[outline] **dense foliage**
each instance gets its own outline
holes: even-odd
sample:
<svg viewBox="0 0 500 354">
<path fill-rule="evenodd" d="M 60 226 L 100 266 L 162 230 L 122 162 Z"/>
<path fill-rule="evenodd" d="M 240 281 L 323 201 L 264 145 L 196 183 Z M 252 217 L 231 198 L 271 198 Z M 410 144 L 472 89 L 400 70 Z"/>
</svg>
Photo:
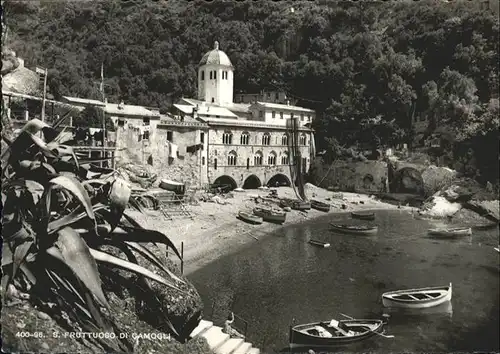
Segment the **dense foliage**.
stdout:
<svg viewBox="0 0 500 354">
<path fill-rule="evenodd" d="M 157 291 L 154 281 L 172 289 L 178 297 L 188 295 L 185 281 L 173 273 L 158 256 L 144 245 L 150 243 L 167 245 L 181 259 L 180 254 L 169 238 L 162 233 L 141 227 L 125 210 L 129 204 L 143 210 L 128 184 L 118 176 L 116 171 L 99 167 L 93 163 L 95 159 L 73 150 L 66 142 L 69 137 L 35 118 L 28 122 L 13 140 L 2 137 L 8 147 L 2 151 L 2 227 L 2 300 L 7 301 L 8 289 L 12 287 L 29 293 L 38 300 L 53 303 L 52 312 L 68 319 L 69 323 L 76 324 L 71 330 L 100 331 L 118 331 L 113 320 L 113 312 L 103 288 L 120 275 L 112 272 L 117 269 L 132 274 L 141 291 L 140 300 L 152 307 L 162 299 L 161 292 Z M 157 321 L 182 342 L 190 332 L 184 324 L 171 322 L 166 306 L 173 306 L 176 300 L 168 300 L 157 311 Z M 130 343 L 119 342 L 115 343 L 100 343 L 113 351 L 131 351 Z M 150 271 L 144 264 L 155 270 Z"/>
<path fill-rule="evenodd" d="M 280 88 L 299 99 L 299 104 L 316 109 L 321 113 L 316 123 L 319 147 L 330 151 L 339 145 L 351 146 L 363 142 L 376 147 L 412 141 L 414 137 L 414 117 L 425 117 L 431 121 L 429 133 L 437 126 L 445 126 L 454 141 L 473 141 L 477 135 L 486 135 L 498 126 L 498 14 L 488 8 L 488 1 L 390 1 L 386 2 L 308 1 L 279 2 L 263 1 L 177 1 L 141 2 L 128 0 L 92 1 L 6 1 L 10 46 L 30 62 L 50 66 L 49 87 L 56 97 L 65 94 L 83 97 L 96 97 L 101 62 L 104 62 L 107 95 L 112 100 L 166 108 L 170 100 L 182 95 L 193 96 L 196 91 L 196 69 L 201 56 L 218 40 L 235 65 L 235 91 L 256 92 L 263 88 Z M 496 149 L 497 139 L 495 134 L 487 150 Z M 474 154 L 481 155 L 477 147 L 473 144 Z"/>
</svg>

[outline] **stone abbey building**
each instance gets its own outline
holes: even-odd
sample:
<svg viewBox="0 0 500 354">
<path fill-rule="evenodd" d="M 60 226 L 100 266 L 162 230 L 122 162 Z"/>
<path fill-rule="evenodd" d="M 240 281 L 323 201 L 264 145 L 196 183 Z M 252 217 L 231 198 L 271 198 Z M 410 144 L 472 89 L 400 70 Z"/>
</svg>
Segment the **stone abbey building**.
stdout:
<svg viewBox="0 0 500 354">
<path fill-rule="evenodd" d="M 200 130 L 197 143 L 200 143 L 201 183 L 229 184 L 233 187 L 254 188 L 261 185 L 290 184 L 291 180 L 289 149 L 290 132 L 287 128 L 287 120 L 297 117 L 299 124 L 299 136 L 298 143 L 302 158 L 302 169 L 307 171 L 314 154 L 314 138 L 313 131 L 310 127 L 315 115 L 313 110 L 292 105 L 258 101 L 243 103 L 233 103 L 233 86 L 235 69 L 227 55 L 219 49 L 219 45 L 216 41 L 213 49 L 204 55 L 199 63 L 197 98 L 183 98 L 175 105 L 176 115 L 180 121 L 194 120 L 206 126 L 205 130 Z M 171 139 L 173 144 L 183 143 L 176 140 L 177 131 L 172 130 Z"/>
</svg>

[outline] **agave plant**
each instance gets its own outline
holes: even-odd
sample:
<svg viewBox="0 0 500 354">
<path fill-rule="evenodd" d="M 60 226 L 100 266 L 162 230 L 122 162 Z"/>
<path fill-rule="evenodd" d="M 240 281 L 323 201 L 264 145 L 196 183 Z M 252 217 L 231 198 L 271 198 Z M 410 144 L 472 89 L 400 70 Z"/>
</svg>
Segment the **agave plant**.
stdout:
<svg viewBox="0 0 500 354">
<path fill-rule="evenodd" d="M 151 289 L 149 280 L 177 290 L 185 282 L 171 272 L 150 249 L 145 247 L 144 243 L 151 243 L 157 248 L 159 243 L 166 245 L 180 258 L 180 254 L 169 238 L 160 232 L 144 229 L 125 212 L 129 203 L 142 211 L 141 203 L 135 198 L 131 198 L 131 187 L 113 170 L 99 167 L 94 164 L 98 159 L 86 157 L 64 143 L 67 135 L 56 132 L 57 123 L 52 127 L 35 119 L 28 122 L 13 141 L 2 137 L 9 147 L 2 153 L 2 201 L 3 207 L 2 290 L 4 294 L 9 285 L 29 289 L 36 286 L 57 292 L 62 300 L 67 305 L 87 328 L 97 330 L 110 327 L 103 314 L 109 313 L 109 304 L 102 287 L 98 264 L 134 273 L 147 288 Z M 135 255 L 143 257 L 157 273 L 140 266 Z M 173 335 L 177 334 L 175 328 L 168 322 Z M 117 252 L 123 254 L 127 260 L 116 256 Z M 112 247 L 116 252 L 107 252 Z"/>
</svg>

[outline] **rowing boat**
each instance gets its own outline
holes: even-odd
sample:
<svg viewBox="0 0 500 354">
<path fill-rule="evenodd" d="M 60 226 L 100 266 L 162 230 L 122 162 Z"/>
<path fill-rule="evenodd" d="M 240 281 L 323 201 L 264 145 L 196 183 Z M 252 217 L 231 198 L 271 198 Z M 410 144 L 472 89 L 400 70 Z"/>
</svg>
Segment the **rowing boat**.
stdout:
<svg viewBox="0 0 500 354">
<path fill-rule="evenodd" d="M 330 247 L 330 243 L 327 243 L 322 241 L 310 239 L 308 242 L 313 245 L 320 247 L 326 248 Z"/>
<path fill-rule="evenodd" d="M 296 200 L 285 198 L 284 198 L 280 200 L 280 206 L 283 207 L 290 207 L 295 210 L 301 210 L 299 211 L 310 210 L 311 208 L 311 203 L 307 201 Z"/>
<path fill-rule="evenodd" d="M 263 218 L 259 216 L 247 212 L 241 211 L 238 214 L 238 218 L 249 223 L 256 224 L 262 224 L 263 222 Z"/>
<path fill-rule="evenodd" d="M 330 223 L 330 225 L 334 231 L 337 231 L 345 233 L 354 234 L 367 235 L 374 234 L 378 232 L 378 227 L 376 226 L 360 225 L 354 225 L 338 224 Z"/>
<path fill-rule="evenodd" d="M 441 228 L 429 229 L 428 231 L 429 235 L 446 238 L 450 238 L 462 236 L 471 236 L 472 232 L 471 228 L 464 227 L 461 227 L 457 228 Z"/>
<path fill-rule="evenodd" d="M 413 289 L 402 290 L 387 292 L 382 295 L 382 301 L 384 306 L 388 307 L 419 308 L 427 308 L 437 306 L 451 300 L 452 296 L 452 285 L 450 282 L 449 286 L 432 287 Z"/>
<path fill-rule="evenodd" d="M 375 218 L 375 214 L 372 212 L 351 212 L 351 217 L 353 218 L 365 220 L 374 220 Z"/>
<path fill-rule="evenodd" d="M 289 340 L 290 344 L 290 348 L 326 348 L 344 345 L 364 340 L 382 331 L 384 323 L 380 320 L 354 319 L 352 320 L 343 320 L 339 321 L 333 320 L 329 322 L 317 322 L 297 325 L 290 328 Z"/>
<path fill-rule="evenodd" d="M 325 212 L 329 212 L 330 210 L 330 204 L 329 204 L 315 200 L 311 200 L 311 207 L 314 209 Z"/>
<path fill-rule="evenodd" d="M 284 223 L 286 219 L 286 212 L 281 211 L 269 208 L 256 207 L 253 209 L 253 213 L 257 216 L 262 217 L 264 221 L 276 223 Z"/>
</svg>

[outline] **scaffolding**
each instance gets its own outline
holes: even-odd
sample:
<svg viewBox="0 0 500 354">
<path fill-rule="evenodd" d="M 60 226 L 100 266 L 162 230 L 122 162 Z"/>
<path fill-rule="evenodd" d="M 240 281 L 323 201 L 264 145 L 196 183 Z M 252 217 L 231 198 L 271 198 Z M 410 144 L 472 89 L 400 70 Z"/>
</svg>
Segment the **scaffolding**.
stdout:
<svg viewBox="0 0 500 354">
<path fill-rule="evenodd" d="M 186 202 L 188 199 L 188 195 L 182 195 L 167 193 L 160 193 L 154 197 L 156 197 L 158 201 L 158 208 L 167 220 L 172 220 L 176 217 L 184 217 L 193 220 L 193 215 L 186 206 Z"/>
</svg>

